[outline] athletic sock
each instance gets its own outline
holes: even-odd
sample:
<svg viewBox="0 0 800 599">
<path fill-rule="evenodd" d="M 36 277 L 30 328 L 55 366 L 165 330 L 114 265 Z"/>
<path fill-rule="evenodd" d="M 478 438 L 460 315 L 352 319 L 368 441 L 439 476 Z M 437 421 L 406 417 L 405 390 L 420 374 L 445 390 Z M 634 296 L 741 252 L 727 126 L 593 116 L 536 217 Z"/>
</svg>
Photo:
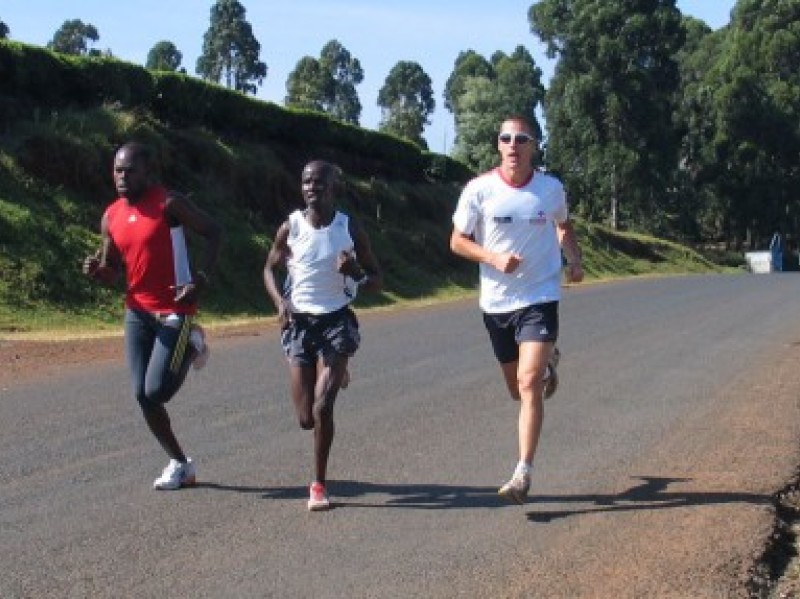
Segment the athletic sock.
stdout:
<svg viewBox="0 0 800 599">
<path fill-rule="evenodd" d="M 530 476 L 532 469 L 532 465 L 527 463 L 523 461 L 519 461 L 516 467 L 515 472 L 515 476 L 517 475 Z"/>
</svg>

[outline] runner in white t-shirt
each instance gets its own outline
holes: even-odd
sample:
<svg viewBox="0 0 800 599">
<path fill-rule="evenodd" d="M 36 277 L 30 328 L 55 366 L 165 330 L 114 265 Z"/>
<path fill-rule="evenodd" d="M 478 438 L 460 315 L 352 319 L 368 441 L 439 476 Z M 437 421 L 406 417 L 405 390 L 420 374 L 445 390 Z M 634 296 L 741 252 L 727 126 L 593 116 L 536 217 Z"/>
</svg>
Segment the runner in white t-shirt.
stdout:
<svg viewBox="0 0 800 599">
<path fill-rule="evenodd" d="M 480 264 L 480 305 L 495 355 L 498 360 L 511 396 L 520 402 L 518 422 L 519 458 L 513 477 L 499 489 L 499 494 L 522 505 L 530 487 L 531 470 L 543 420 L 543 398 L 555 392 L 558 351 L 554 346 L 558 336 L 558 302 L 560 298 L 562 248 L 567 260 L 566 277 L 569 282 L 580 282 L 583 277 L 580 252 L 575 232 L 569 218 L 564 188 L 557 179 L 534 168 L 533 161 L 537 148 L 532 126 L 526 118 L 512 117 L 503 122 L 498 137 L 498 150 L 502 159 L 499 167 L 472 180 L 464 188 L 453 216 L 454 227 L 450 243 L 453 253 Z"/>
</svg>

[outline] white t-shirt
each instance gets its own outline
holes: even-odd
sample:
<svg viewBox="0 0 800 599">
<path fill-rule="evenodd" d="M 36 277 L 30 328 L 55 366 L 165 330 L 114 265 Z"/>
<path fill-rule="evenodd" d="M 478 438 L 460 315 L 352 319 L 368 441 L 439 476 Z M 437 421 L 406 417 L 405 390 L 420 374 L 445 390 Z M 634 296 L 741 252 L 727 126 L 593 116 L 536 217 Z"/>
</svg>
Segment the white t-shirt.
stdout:
<svg viewBox="0 0 800 599">
<path fill-rule="evenodd" d="M 354 243 L 349 230 L 349 218 L 337 210 L 331 223 L 326 227 L 316 229 L 308 223 L 302 211 L 296 210 L 289 217 L 290 229 L 287 242 L 291 252 L 287 262 L 289 277 L 289 297 L 293 310 L 304 313 L 325 314 L 339 309 L 350 303 L 356 295 L 357 286 L 353 280 L 337 271 L 338 256 L 341 251 L 354 252 Z"/>
<path fill-rule="evenodd" d="M 521 263 L 513 273 L 505 274 L 487 264 L 480 263 L 480 292 L 479 305 L 486 313 L 506 313 L 533 305 L 560 299 L 561 253 L 555 225 L 564 223 L 568 218 L 566 195 L 562 184 L 555 177 L 536 170 L 530 180 L 518 187 L 505 180 L 498 168 L 473 179 L 464 187 L 452 219 L 455 229 L 467 235 L 472 235 L 477 243 L 490 251 L 498 253 L 513 252 L 523 257 Z"/>
</svg>

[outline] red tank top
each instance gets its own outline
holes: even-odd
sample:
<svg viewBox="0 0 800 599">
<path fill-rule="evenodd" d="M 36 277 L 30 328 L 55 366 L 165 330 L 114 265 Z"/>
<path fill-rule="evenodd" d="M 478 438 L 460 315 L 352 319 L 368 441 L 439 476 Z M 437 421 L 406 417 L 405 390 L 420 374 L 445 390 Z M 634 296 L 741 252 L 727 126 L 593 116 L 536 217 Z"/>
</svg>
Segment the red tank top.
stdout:
<svg viewBox="0 0 800 599">
<path fill-rule="evenodd" d="M 106 209 L 106 217 L 109 235 L 120 252 L 125 265 L 127 285 L 125 300 L 126 307 L 150 312 L 196 314 L 196 304 L 176 304 L 175 299 L 177 277 L 185 278 L 179 274 L 188 271 L 188 256 L 181 227 L 175 227 L 171 230 L 166 211 L 167 190 L 160 186 L 154 186 L 137 202 L 131 206 L 125 198 L 119 198 Z"/>
</svg>

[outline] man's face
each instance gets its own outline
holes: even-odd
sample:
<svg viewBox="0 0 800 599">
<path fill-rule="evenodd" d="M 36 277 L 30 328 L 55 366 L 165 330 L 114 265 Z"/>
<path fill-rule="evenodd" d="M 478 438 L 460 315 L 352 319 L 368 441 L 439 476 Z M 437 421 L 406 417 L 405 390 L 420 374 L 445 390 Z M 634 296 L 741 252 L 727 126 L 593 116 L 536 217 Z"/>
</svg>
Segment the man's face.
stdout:
<svg viewBox="0 0 800 599">
<path fill-rule="evenodd" d="M 145 162 L 142 158 L 123 148 L 117 152 L 114 162 L 113 171 L 113 177 L 116 190 L 120 197 L 125 197 L 134 201 L 140 198 L 149 187 L 149 177 Z"/>
<path fill-rule="evenodd" d="M 533 156 L 536 149 L 535 139 L 524 123 L 514 120 L 509 120 L 502 124 L 498 138 L 497 146 L 501 156 L 501 160 L 504 165 L 513 167 L 520 166 L 528 166 L 532 165 Z"/>
<path fill-rule="evenodd" d="M 322 204 L 331 200 L 333 189 L 333 179 L 331 171 L 326 165 L 319 163 L 311 163 L 304 168 L 301 177 L 301 187 L 303 197 L 307 206 L 311 206 L 315 204 Z"/>
</svg>

